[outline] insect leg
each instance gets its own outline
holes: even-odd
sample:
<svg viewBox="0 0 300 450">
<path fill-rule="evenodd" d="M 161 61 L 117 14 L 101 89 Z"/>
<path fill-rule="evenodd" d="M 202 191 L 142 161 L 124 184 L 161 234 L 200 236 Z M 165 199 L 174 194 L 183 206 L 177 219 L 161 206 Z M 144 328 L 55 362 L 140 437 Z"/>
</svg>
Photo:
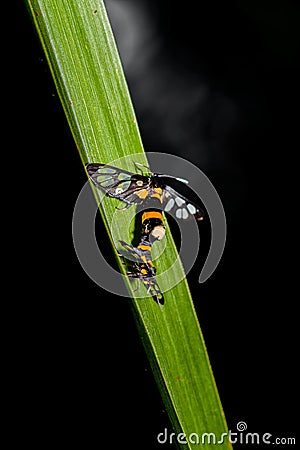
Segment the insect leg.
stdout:
<svg viewBox="0 0 300 450">
<path fill-rule="evenodd" d="M 133 206 L 131 204 L 127 203 L 126 203 L 124 207 L 116 207 L 116 209 L 122 211 L 127 209 L 131 206 Z"/>
</svg>

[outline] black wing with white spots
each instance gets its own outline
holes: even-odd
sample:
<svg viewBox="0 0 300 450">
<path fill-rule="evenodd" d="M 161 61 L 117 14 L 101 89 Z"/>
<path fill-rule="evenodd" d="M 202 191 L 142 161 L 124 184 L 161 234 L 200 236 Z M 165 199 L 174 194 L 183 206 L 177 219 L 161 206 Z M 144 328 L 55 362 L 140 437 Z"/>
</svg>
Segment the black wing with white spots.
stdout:
<svg viewBox="0 0 300 450">
<path fill-rule="evenodd" d="M 140 204 L 144 201 L 146 196 L 148 196 L 149 181 L 149 177 L 132 173 L 128 171 L 119 169 L 113 166 L 97 163 L 91 163 L 86 165 L 87 172 L 95 186 L 103 190 L 108 196 L 119 199 L 129 205 Z"/>
<path fill-rule="evenodd" d="M 163 188 L 162 199 L 163 210 L 169 213 L 178 219 L 187 220 L 194 216 L 196 220 L 200 221 L 204 219 L 204 212 L 199 207 L 192 203 L 190 201 L 168 185 Z"/>
</svg>

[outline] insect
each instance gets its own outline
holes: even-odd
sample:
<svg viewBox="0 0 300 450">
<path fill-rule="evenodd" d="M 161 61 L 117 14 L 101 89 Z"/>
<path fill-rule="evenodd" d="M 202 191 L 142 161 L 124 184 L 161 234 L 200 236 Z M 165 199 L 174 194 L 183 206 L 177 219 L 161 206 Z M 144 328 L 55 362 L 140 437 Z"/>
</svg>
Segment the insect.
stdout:
<svg viewBox="0 0 300 450">
<path fill-rule="evenodd" d="M 165 228 L 162 221 L 162 214 L 158 211 L 150 210 L 143 213 L 142 218 L 142 228 L 140 241 L 137 247 L 128 244 L 123 241 L 119 241 L 125 250 L 127 252 L 120 252 L 121 256 L 125 257 L 127 261 L 127 266 L 131 269 L 126 273 L 130 277 L 138 279 L 139 284 L 137 289 L 141 288 L 140 287 L 141 280 L 146 287 L 148 292 L 160 306 L 164 303 L 163 296 L 155 278 L 156 274 L 156 269 L 152 261 L 151 251 L 153 242 L 157 240 L 161 240 L 165 234 Z"/>
<path fill-rule="evenodd" d="M 151 246 L 153 242 L 157 240 L 160 241 L 165 235 L 165 227 L 163 224 L 163 218 L 161 212 L 156 210 L 148 210 L 143 213 L 142 218 L 142 224 L 141 239 L 140 243 L 138 247 L 144 244 Z"/>
<path fill-rule="evenodd" d="M 120 252 L 120 255 L 125 258 L 128 268 L 127 275 L 132 278 L 138 278 L 138 290 L 140 287 L 140 281 L 144 284 L 147 289 L 147 293 L 149 293 L 158 304 L 161 307 L 164 303 L 164 298 L 162 293 L 155 278 L 156 274 L 156 269 L 152 262 L 151 251 L 151 245 L 147 245 L 144 243 L 139 244 L 137 248 L 131 245 L 121 240 L 119 241 L 123 248 Z"/>
<path fill-rule="evenodd" d="M 174 176 L 154 173 L 148 168 L 149 175 L 144 175 L 142 170 L 139 168 L 140 164 L 135 163 L 136 168 L 141 174 L 131 172 L 109 165 L 98 163 L 90 163 L 86 165 L 87 171 L 93 183 L 111 197 L 116 198 L 126 203 L 125 207 L 121 209 L 126 209 L 132 205 L 140 205 L 153 200 L 160 203 L 161 207 L 164 211 L 174 215 L 178 219 L 186 220 L 194 216 L 198 221 L 204 219 L 204 214 L 201 209 L 168 185 L 168 179 L 173 179 L 188 185 L 188 181 Z"/>
</svg>

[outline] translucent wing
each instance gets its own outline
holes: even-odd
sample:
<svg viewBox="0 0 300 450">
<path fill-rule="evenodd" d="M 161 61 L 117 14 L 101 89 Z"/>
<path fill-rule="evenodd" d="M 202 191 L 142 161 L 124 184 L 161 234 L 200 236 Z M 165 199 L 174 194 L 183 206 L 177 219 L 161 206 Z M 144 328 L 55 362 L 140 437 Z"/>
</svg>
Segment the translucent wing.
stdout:
<svg viewBox="0 0 300 450">
<path fill-rule="evenodd" d="M 130 269 L 127 273 L 128 276 L 132 278 L 136 278 L 141 281 L 147 289 L 147 293 L 152 296 L 155 301 L 160 305 L 164 305 L 164 300 L 163 295 L 161 291 L 155 278 L 156 268 L 152 265 L 147 264 L 142 257 L 144 252 L 140 250 L 125 242 L 120 240 L 120 242 L 123 247 L 120 252 L 121 256 L 125 257 L 129 262 L 130 260 L 129 267 Z"/>
<path fill-rule="evenodd" d="M 140 278 L 147 289 L 147 291 L 154 299 L 159 305 L 163 305 L 164 303 L 164 298 L 162 293 L 155 278 L 151 277 L 147 278 L 143 277 L 144 278 Z"/>
<path fill-rule="evenodd" d="M 96 186 L 104 191 L 108 196 L 119 199 L 130 205 L 143 203 L 148 194 L 148 185 L 149 187 L 148 177 L 142 175 L 138 175 L 109 165 L 97 163 L 91 163 L 86 165 L 86 168 L 91 180 Z"/>
<path fill-rule="evenodd" d="M 91 164 L 86 164 L 86 168 L 89 175 L 94 184 L 98 187 L 102 189 L 107 193 L 112 196 L 116 196 L 115 189 L 120 186 L 122 190 L 127 190 L 131 183 L 131 178 L 133 174 L 127 171 L 118 169 L 118 168 L 108 165 L 97 163 L 89 163 Z"/>
<path fill-rule="evenodd" d="M 164 298 L 162 293 L 154 276 L 149 276 L 142 274 L 138 269 L 134 272 L 128 272 L 127 275 L 132 278 L 136 278 L 142 282 L 147 290 L 147 292 L 159 305 L 163 305 L 164 303 Z"/>
<path fill-rule="evenodd" d="M 124 241 L 121 240 L 119 241 L 123 247 L 124 248 L 119 250 L 120 255 L 131 261 L 133 261 L 137 263 L 143 263 L 143 261 L 141 258 L 141 256 L 137 249 L 130 244 L 128 244 Z"/>
<path fill-rule="evenodd" d="M 162 199 L 163 210 L 173 215 L 175 218 L 180 219 L 187 220 L 194 216 L 196 220 L 200 221 L 204 219 L 204 213 L 201 208 L 191 202 L 172 188 L 167 185 L 163 188 Z"/>
</svg>

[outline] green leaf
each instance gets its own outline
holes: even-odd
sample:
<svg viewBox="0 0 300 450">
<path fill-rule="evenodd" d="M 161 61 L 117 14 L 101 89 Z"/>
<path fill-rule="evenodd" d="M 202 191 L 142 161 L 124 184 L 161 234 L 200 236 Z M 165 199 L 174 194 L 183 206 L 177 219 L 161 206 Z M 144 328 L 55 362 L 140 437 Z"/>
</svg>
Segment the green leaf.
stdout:
<svg viewBox="0 0 300 450">
<path fill-rule="evenodd" d="M 120 163 L 124 169 L 134 171 L 133 161 L 147 163 L 129 93 L 103 1 L 79 0 L 27 0 L 27 5 L 44 49 L 70 128 L 84 164 L 88 162 L 110 163 L 124 157 Z M 131 292 L 134 315 L 157 382 L 176 433 L 185 433 L 188 444 L 179 444 L 184 448 L 200 447 L 188 439 L 197 441 L 196 434 L 201 441 L 203 433 L 214 433 L 217 441 L 227 432 L 227 426 L 202 335 L 184 273 L 170 230 L 167 225 L 163 253 L 158 242 L 154 250 L 155 264 L 158 270 L 158 282 L 163 291 L 171 283 L 175 285 L 164 293 L 165 304 L 161 310 L 152 298 L 139 298 L 140 290 L 135 292 L 128 282 L 128 288 Z M 111 240 L 122 239 L 129 243 L 134 227 L 134 208 L 120 212 L 115 210 L 120 204 L 117 199 L 105 198 L 100 210 Z M 200 448 L 212 448 L 209 436 L 205 436 Z M 218 444 L 218 448 L 232 447 L 226 437 L 223 443 Z M 168 278 L 163 274 L 168 268 Z"/>
</svg>

